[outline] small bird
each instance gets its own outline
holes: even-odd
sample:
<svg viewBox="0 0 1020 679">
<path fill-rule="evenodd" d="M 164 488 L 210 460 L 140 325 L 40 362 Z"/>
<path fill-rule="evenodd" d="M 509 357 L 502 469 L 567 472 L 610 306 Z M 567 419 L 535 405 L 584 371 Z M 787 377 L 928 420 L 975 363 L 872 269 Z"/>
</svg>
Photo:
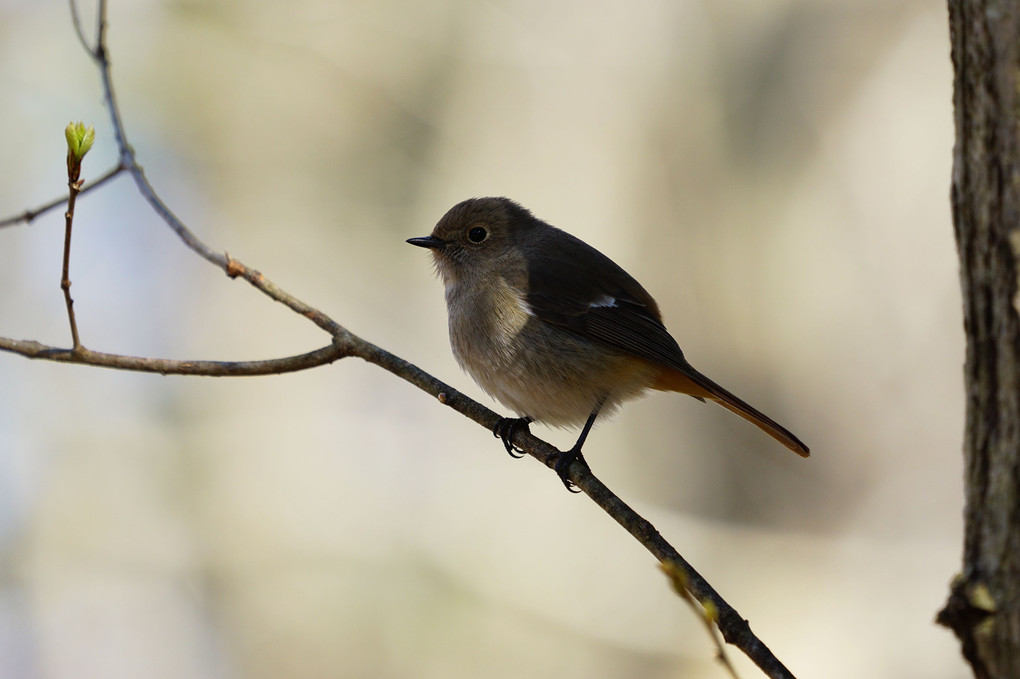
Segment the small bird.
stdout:
<svg viewBox="0 0 1020 679">
<path fill-rule="evenodd" d="M 584 426 L 573 448 L 560 454 L 553 467 L 569 491 L 569 467 L 576 460 L 586 464 L 580 451 L 596 418 L 649 389 L 680 392 L 702 401 L 711 400 L 744 418 L 799 455 L 807 457 L 810 450 L 793 433 L 696 370 L 664 326 L 657 303 L 633 277 L 595 248 L 533 216 L 530 211 L 504 196 L 468 199 L 448 210 L 429 236 L 407 239 L 409 244 L 430 249 L 445 289 L 452 351 L 458 363 L 487 393 L 519 415 L 501 420 L 494 431 L 511 455 L 517 456 L 510 441 L 516 430 L 536 421 L 555 426 Z"/>
</svg>

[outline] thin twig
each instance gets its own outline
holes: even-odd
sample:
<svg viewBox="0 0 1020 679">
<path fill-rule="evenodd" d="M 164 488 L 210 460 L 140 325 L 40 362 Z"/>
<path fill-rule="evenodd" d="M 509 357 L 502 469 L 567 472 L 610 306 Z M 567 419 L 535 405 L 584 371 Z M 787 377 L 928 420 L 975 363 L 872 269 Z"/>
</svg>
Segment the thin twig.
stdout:
<svg viewBox="0 0 1020 679">
<path fill-rule="evenodd" d="M 308 305 L 282 290 L 257 271 L 246 266 L 239 261 L 209 247 L 179 219 L 160 197 L 148 179 L 142 167 L 138 162 L 133 149 L 129 143 L 112 81 L 110 62 L 105 47 L 105 0 L 100 0 L 97 33 L 97 45 L 94 56 L 101 73 L 105 98 L 121 159 L 121 165 L 131 174 L 140 192 L 153 209 L 178 236 L 186 246 L 200 256 L 224 270 L 230 278 L 241 277 L 268 296 L 311 320 L 322 329 L 336 336 L 347 334 L 346 329 L 315 308 Z"/>
<path fill-rule="evenodd" d="M 718 628 L 718 612 L 714 606 L 704 606 L 694 598 L 689 589 L 685 572 L 673 562 L 664 562 L 659 565 L 669 579 L 677 595 L 688 604 L 701 621 L 716 648 L 717 658 L 733 679 L 739 679 L 737 672 L 730 661 Z"/>
<path fill-rule="evenodd" d="M 36 208 L 27 210 L 20 214 L 0 220 L 0 228 L 12 226 L 22 223 L 30 223 L 41 215 L 66 203 L 67 197 L 60 196 Z M 126 166 L 118 164 L 96 180 L 84 183 L 79 191 L 79 195 L 83 195 L 96 189 L 126 170 Z"/>
<path fill-rule="evenodd" d="M 69 275 L 72 229 L 76 199 L 81 187 L 80 173 L 81 167 L 81 157 L 75 159 L 73 151 L 69 150 L 67 163 L 69 195 L 65 215 L 65 230 L 62 265 L 62 273 L 60 284 L 64 298 L 71 331 L 74 352 L 81 349 L 76 320 L 73 308 L 73 300 L 70 293 L 71 282 Z"/>
<path fill-rule="evenodd" d="M 73 26 L 80 42 L 87 53 L 92 54 L 93 52 L 85 37 L 81 24 L 77 6 L 75 0 L 70 0 L 70 4 Z"/>
<path fill-rule="evenodd" d="M 137 170 L 140 175 L 141 169 L 135 158 L 133 149 L 128 144 L 122 119 L 110 73 L 110 63 L 105 43 L 106 19 L 106 0 L 100 0 L 98 7 L 97 14 L 96 47 L 90 54 L 99 68 L 103 86 L 104 96 L 112 124 L 117 145 L 121 155 L 121 163 L 129 168 L 133 174 Z"/>
<path fill-rule="evenodd" d="M 105 54 L 105 32 L 107 23 L 106 22 L 106 0 L 99 0 L 99 3 L 97 11 L 97 21 L 96 28 L 97 44 L 96 53 L 99 53 L 100 47 Z"/>
<path fill-rule="evenodd" d="M 223 377 L 228 376 L 257 376 L 295 372 L 317 367 L 331 363 L 349 354 L 347 347 L 340 343 L 334 343 L 313 351 L 289 357 L 251 361 L 177 360 L 128 356 L 95 351 L 80 347 L 76 350 L 45 345 L 35 341 L 17 340 L 0 337 L 0 350 L 18 354 L 27 358 L 108 368 L 129 371 L 176 375 Z"/>
</svg>

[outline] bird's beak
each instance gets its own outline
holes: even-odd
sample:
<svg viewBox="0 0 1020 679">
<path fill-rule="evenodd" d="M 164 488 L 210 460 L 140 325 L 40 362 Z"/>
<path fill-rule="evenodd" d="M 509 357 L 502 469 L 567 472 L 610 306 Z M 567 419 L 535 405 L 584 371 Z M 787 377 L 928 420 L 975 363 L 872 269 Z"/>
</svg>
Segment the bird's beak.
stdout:
<svg viewBox="0 0 1020 679">
<path fill-rule="evenodd" d="M 430 236 L 411 238 L 405 242 L 416 246 L 436 250 L 442 250 L 446 245 L 446 241 L 443 240 L 431 235 Z"/>
<path fill-rule="evenodd" d="M 407 242 L 420 248 L 427 248 L 430 250 L 441 250 L 446 247 L 446 241 L 439 239 L 434 236 L 424 236 L 417 239 L 407 239 Z"/>
</svg>

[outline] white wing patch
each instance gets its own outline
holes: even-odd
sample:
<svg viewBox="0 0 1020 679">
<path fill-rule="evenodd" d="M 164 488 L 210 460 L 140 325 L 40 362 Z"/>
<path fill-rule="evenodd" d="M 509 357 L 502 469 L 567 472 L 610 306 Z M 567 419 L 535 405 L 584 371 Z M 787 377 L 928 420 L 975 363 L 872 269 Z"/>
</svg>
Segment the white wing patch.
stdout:
<svg viewBox="0 0 1020 679">
<path fill-rule="evenodd" d="M 589 304 L 589 308 L 612 307 L 617 307 L 617 299 L 609 295 L 605 295 Z"/>
</svg>

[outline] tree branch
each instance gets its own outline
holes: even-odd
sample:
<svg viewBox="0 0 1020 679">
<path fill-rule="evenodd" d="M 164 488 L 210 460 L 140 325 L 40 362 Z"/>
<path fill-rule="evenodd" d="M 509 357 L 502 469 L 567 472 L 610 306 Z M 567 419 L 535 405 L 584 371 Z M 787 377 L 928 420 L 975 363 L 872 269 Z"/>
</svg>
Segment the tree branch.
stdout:
<svg viewBox="0 0 1020 679">
<path fill-rule="evenodd" d="M 221 269 L 231 278 L 241 278 L 264 294 L 310 320 L 332 337 L 331 344 L 304 354 L 282 358 L 243 362 L 180 360 L 133 357 L 98 352 L 79 347 L 73 350 L 43 345 L 38 342 L 0 338 L 0 349 L 30 358 L 110 368 L 164 374 L 220 376 L 262 375 L 306 370 L 352 355 L 378 366 L 430 394 L 441 403 L 492 431 L 502 417 L 407 361 L 351 333 L 326 314 L 287 293 L 256 270 L 206 245 L 183 223 L 161 199 L 144 174 L 127 137 L 113 87 L 105 43 L 106 1 L 99 1 L 95 49 L 89 49 L 78 20 L 76 7 L 71 0 L 72 12 L 79 37 L 100 70 L 105 98 L 121 158 L 119 165 L 90 186 L 96 188 L 123 171 L 130 173 L 143 197 L 190 250 Z M 742 650 L 766 675 L 775 679 L 793 679 L 793 675 L 751 631 L 749 625 L 714 589 L 649 523 L 598 480 L 584 464 L 576 463 L 569 470 L 569 479 L 637 540 L 670 571 L 681 573 L 686 590 L 708 611 L 715 611 L 714 618 L 725 640 Z M 526 431 L 518 430 L 511 441 L 518 447 L 552 469 L 559 450 Z M 32 220 L 39 214 L 60 204 L 55 202 L 0 222 L 0 227 Z"/>
<path fill-rule="evenodd" d="M 80 121 L 76 126 L 73 122 L 66 127 L 65 134 L 68 146 L 67 163 L 69 193 L 65 215 L 65 232 L 60 286 L 63 292 L 73 343 L 73 350 L 77 351 L 81 348 L 75 315 L 73 308 L 73 300 L 70 293 L 71 282 L 69 272 L 73 220 L 76 200 L 82 186 L 80 178 L 82 160 L 94 142 L 94 130 L 91 126 L 87 129 Z"/>
<path fill-rule="evenodd" d="M 328 364 L 349 355 L 342 344 L 332 344 L 307 353 L 283 358 L 248 361 L 181 360 L 139 357 L 98 352 L 81 347 L 74 349 L 55 347 L 28 340 L 16 340 L 0 337 L 0 350 L 20 355 L 28 358 L 138 372 L 155 373 L 166 375 L 212 376 L 216 377 L 237 376 L 255 376 L 295 372 Z"/>
<path fill-rule="evenodd" d="M 713 608 L 717 611 L 717 624 L 725 640 L 745 653 L 766 675 L 775 679 L 794 679 L 793 675 L 759 638 L 752 632 L 748 623 L 662 536 L 652 524 L 637 513 L 599 480 L 586 465 L 576 461 L 570 468 L 569 479 L 647 549 L 659 562 L 682 572 L 688 590 L 706 609 Z M 441 402 L 492 431 L 502 416 L 476 402 L 398 357 L 358 338 L 353 338 L 352 353 L 393 373 L 434 396 Z M 511 440 L 514 445 L 552 469 L 560 451 L 543 440 L 519 428 Z"/>
<path fill-rule="evenodd" d="M 30 223 L 41 215 L 66 203 L 68 198 L 60 196 L 36 208 L 26 210 L 22 213 L 0 220 L 0 228 L 9 227 L 24 223 Z M 119 164 L 92 182 L 84 182 L 79 191 L 79 195 L 83 195 L 102 186 L 125 170 L 125 166 Z"/>
</svg>

